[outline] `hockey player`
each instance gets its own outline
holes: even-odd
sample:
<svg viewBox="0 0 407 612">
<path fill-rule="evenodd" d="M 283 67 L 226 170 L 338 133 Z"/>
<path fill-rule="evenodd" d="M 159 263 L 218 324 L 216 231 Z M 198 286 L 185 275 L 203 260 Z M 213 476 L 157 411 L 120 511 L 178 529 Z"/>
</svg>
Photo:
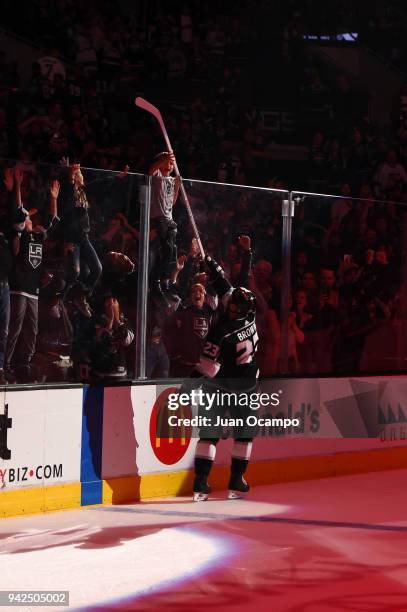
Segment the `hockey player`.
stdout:
<svg viewBox="0 0 407 612">
<path fill-rule="evenodd" d="M 204 388 L 206 393 L 215 393 L 220 390 L 242 394 L 249 394 L 256 389 L 258 370 L 255 360 L 255 356 L 258 340 L 255 319 L 256 300 L 254 295 L 243 287 L 233 288 L 224 276 L 222 269 L 207 256 L 206 262 L 210 271 L 212 282 L 222 300 L 225 310 L 217 323 L 210 330 L 199 363 L 196 368 L 197 375 L 205 376 Z M 200 438 L 196 447 L 194 491 L 194 501 L 205 501 L 210 493 L 208 477 L 216 455 L 216 446 L 221 436 L 221 428 L 210 426 L 200 428 Z M 232 450 L 231 469 L 229 484 L 229 498 L 237 498 L 250 489 L 243 476 L 248 465 L 252 448 L 253 428 L 234 427 L 234 442 Z M 215 411 L 211 410 L 212 423 L 216 422 L 214 417 L 223 417 L 227 410 L 233 418 L 245 417 L 250 410 L 247 404 L 243 406 L 238 402 L 230 406 L 217 405 Z M 201 409 L 203 414 L 205 410 L 204 405 Z"/>
</svg>

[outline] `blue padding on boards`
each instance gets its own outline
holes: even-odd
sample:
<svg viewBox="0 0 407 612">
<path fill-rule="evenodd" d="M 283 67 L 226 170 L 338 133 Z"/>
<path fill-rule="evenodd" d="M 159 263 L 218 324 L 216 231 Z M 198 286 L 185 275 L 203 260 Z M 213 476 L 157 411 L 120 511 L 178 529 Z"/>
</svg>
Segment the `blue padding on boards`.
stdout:
<svg viewBox="0 0 407 612">
<path fill-rule="evenodd" d="M 81 457 L 81 505 L 89 505 L 102 503 L 102 481 L 101 477 L 102 457 L 103 412 L 103 400 L 104 392 L 103 387 L 84 387 L 83 392 L 82 446 Z"/>
<path fill-rule="evenodd" d="M 102 481 L 100 480 L 90 482 L 83 482 L 81 485 L 81 505 L 83 506 L 97 504 L 102 503 Z"/>
</svg>

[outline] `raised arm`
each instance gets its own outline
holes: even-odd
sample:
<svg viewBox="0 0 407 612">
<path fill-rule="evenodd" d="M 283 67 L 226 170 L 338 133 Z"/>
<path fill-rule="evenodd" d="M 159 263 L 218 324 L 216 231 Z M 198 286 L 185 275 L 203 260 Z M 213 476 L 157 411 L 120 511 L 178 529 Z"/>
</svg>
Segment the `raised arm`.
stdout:
<svg viewBox="0 0 407 612">
<path fill-rule="evenodd" d="M 241 268 L 237 282 L 238 285 L 248 288 L 249 279 L 249 275 L 251 271 L 252 260 L 251 241 L 250 236 L 243 235 L 239 237 L 238 244 L 242 251 L 242 255 Z"/>
<path fill-rule="evenodd" d="M 184 265 L 182 269 L 179 274 L 178 281 L 178 287 L 182 300 L 186 298 L 188 294 L 189 282 L 191 278 L 195 260 L 199 253 L 199 249 L 198 244 L 195 238 L 192 238 L 190 249 L 188 256 L 185 260 Z"/>
<path fill-rule="evenodd" d="M 57 204 L 60 188 L 60 184 L 58 180 L 54 180 L 51 182 L 50 189 L 49 213 L 50 219 L 50 225 L 52 225 L 55 220 L 58 220 L 58 208 Z"/>
<path fill-rule="evenodd" d="M 174 206 L 177 201 L 181 184 L 181 178 L 180 176 L 176 176 L 175 178 L 174 187 L 174 194 L 173 204 Z"/>
<path fill-rule="evenodd" d="M 15 208 L 14 182 L 14 172 L 13 168 L 5 168 L 3 175 L 3 179 L 4 183 L 7 193 L 7 211 L 10 218 L 13 216 Z"/>
<path fill-rule="evenodd" d="M 226 297 L 232 293 L 233 288 L 231 284 L 225 276 L 224 270 L 222 268 L 217 262 L 207 255 L 205 258 L 205 263 L 208 269 L 209 273 L 209 278 L 214 288 L 216 293 L 221 300 L 225 300 Z"/>
<path fill-rule="evenodd" d="M 16 204 L 17 208 L 22 208 L 23 205 L 21 195 L 21 184 L 22 186 L 24 176 L 23 171 L 19 166 L 14 167 L 15 189 Z"/>
<path fill-rule="evenodd" d="M 169 176 L 169 175 L 173 168 L 175 159 L 175 156 L 173 152 L 161 152 L 156 158 L 149 168 L 148 175 L 152 176 L 157 174 L 159 170 L 164 176 Z"/>
<path fill-rule="evenodd" d="M 140 234 L 138 230 L 135 228 L 131 226 L 126 217 L 123 213 L 117 213 L 117 218 L 121 220 L 123 227 L 131 233 L 133 237 L 138 239 Z"/>
</svg>

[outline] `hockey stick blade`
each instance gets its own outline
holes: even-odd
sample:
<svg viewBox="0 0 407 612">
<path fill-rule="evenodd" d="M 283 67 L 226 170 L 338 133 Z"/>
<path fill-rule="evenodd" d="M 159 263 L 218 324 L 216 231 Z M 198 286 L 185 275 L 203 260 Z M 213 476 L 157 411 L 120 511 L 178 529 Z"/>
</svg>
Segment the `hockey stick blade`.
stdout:
<svg viewBox="0 0 407 612">
<path fill-rule="evenodd" d="M 140 108 L 144 110 L 154 116 L 159 123 L 161 128 L 168 148 L 172 151 L 169 141 L 165 126 L 160 112 L 157 107 L 152 104 L 143 98 L 138 96 L 135 100 L 135 105 Z"/>
<path fill-rule="evenodd" d="M 159 110 L 153 105 L 143 98 L 138 96 L 135 100 L 135 105 L 143 109 L 152 114 L 156 117 L 160 117 L 161 119 L 161 114 Z"/>
</svg>

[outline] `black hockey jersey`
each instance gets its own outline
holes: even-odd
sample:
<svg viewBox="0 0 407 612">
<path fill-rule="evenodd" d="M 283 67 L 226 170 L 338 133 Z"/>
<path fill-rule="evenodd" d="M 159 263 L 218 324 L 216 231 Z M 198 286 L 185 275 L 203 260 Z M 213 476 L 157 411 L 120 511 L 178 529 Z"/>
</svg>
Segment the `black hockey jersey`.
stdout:
<svg viewBox="0 0 407 612">
<path fill-rule="evenodd" d="M 255 385 L 258 370 L 255 358 L 258 340 L 255 318 L 255 314 L 251 314 L 244 320 L 232 320 L 226 316 L 213 326 L 209 333 L 197 368 L 201 373 L 210 378 L 223 379 L 225 386 L 230 386 L 228 380 L 233 378 L 235 387 L 242 388 L 249 388 Z"/>
<path fill-rule="evenodd" d="M 185 362 L 194 364 L 198 362 L 208 334 L 214 310 L 205 303 L 202 310 L 192 305 L 179 308 L 173 316 L 168 326 L 166 341 L 167 349 L 171 358 L 178 358 Z"/>
</svg>

